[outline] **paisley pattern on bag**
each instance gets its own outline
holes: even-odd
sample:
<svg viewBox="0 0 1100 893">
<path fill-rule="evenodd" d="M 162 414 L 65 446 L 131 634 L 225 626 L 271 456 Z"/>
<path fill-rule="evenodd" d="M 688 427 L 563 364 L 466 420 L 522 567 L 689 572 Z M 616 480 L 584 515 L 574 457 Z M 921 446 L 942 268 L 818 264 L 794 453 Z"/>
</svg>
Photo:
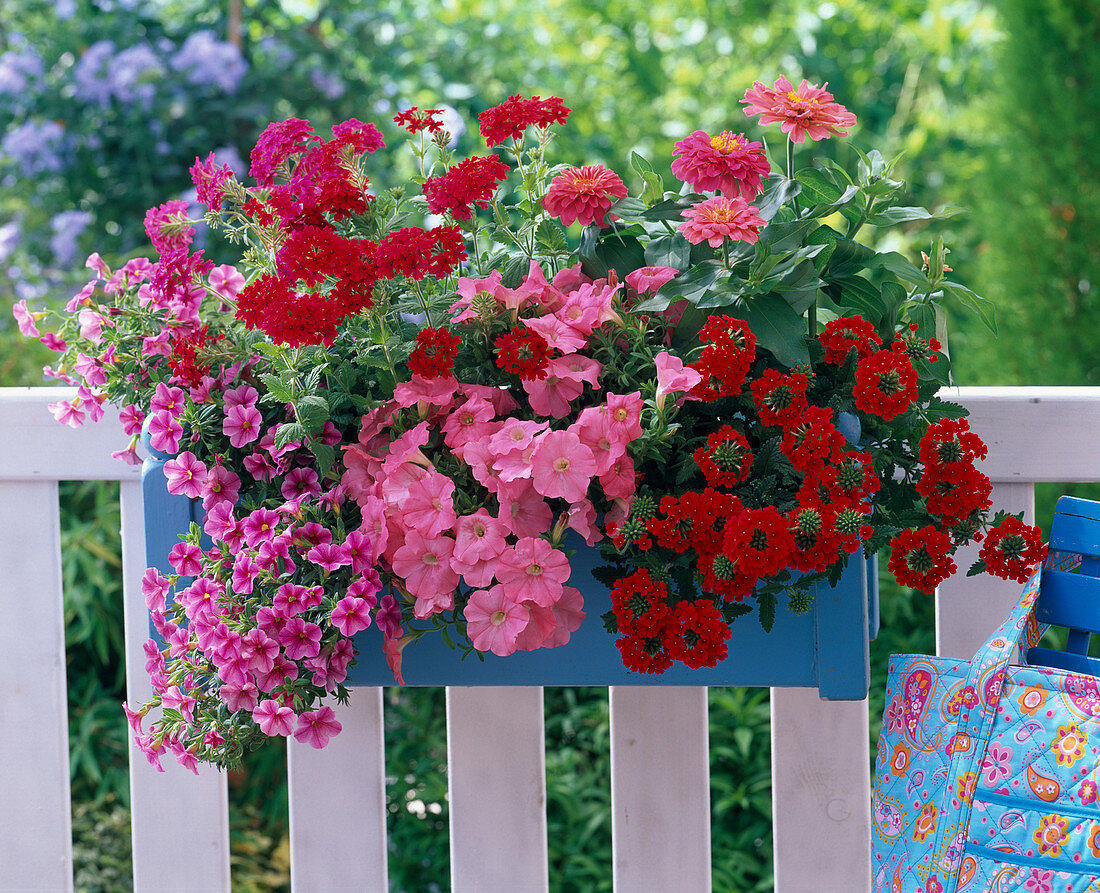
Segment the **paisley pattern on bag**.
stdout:
<svg viewBox="0 0 1100 893">
<path fill-rule="evenodd" d="M 1050 668 L 1006 665 L 1018 645 L 1038 637 L 1032 609 L 1038 589 L 1038 574 L 1027 585 L 1017 607 L 971 662 L 921 655 L 894 655 L 890 662 L 883 725 L 876 756 L 872 849 L 874 892 L 883 893 L 1100 893 L 1100 681 L 1092 677 Z M 1076 556 L 1053 558 L 1071 567 Z"/>
</svg>

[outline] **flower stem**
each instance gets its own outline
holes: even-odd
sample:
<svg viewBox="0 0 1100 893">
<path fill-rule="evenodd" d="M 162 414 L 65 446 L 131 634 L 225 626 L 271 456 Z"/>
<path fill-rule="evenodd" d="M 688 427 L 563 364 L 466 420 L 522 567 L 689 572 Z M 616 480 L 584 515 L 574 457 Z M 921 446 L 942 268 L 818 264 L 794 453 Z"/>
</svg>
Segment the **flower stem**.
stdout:
<svg viewBox="0 0 1100 893">
<path fill-rule="evenodd" d="M 815 298 L 807 309 L 807 331 L 810 338 L 815 338 L 817 334 L 817 302 Z M 788 181 L 794 182 L 794 143 L 788 134 L 786 145 L 786 174 Z M 797 194 L 793 199 L 793 205 L 796 217 L 800 215 L 800 208 Z"/>
</svg>

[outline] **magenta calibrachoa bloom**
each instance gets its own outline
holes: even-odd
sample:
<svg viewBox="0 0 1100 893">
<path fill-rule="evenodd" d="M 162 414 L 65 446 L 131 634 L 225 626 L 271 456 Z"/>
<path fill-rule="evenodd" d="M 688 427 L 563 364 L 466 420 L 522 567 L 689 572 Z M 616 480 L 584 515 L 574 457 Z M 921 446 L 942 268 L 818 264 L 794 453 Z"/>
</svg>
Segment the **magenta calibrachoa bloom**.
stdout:
<svg viewBox="0 0 1100 893">
<path fill-rule="evenodd" d="M 193 770 L 200 760 L 229 767 L 259 741 L 284 736 L 321 748 L 342 728 L 337 711 L 357 649 L 381 649 L 399 682 L 408 644 L 443 629 L 460 650 L 506 655 L 566 645 L 589 611 L 574 578 L 575 549 L 600 547 L 614 607 L 604 618 L 627 667 L 645 673 L 715 665 L 727 655 L 732 624 L 752 599 L 767 627 L 781 596 L 792 611 L 807 609 L 810 589 L 862 550 L 870 554 L 893 541 L 891 567 L 903 582 L 928 588 L 952 572 L 957 546 L 986 536 L 991 573 L 1016 577 L 1043 552 L 1034 532 L 1016 519 L 989 518 L 988 482 L 974 464 L 985 456 L 956 409 L 934 398 L 949 366 L 929 319 L 961 286 L 946 279 L 941 244 L 881 301 L 870 298 L 905 260 L 861 268 L 866 251 L 851 248 L 862 221 L 833 229 L 834 194 L 872 223 L 904 200 L 901 188 L 821 168 L 812 201 L 799 199 L 793 144 L 847 133 L 856 119 L 823 88 L 779 79 L 773 89 L 757 83 L 745 94 L 746 113 L 787 133 L 787 176 L 774 172 L 762 145 L 731 123 L 694 130 L 675 146 L 672 191 L 644 158 L 644 199 L 632 198 L 620 174 L 597 164 L 550 167 L 551 129 L 570 115 L 561 99 L 513 96 L 482 115 L 481 132 L 496 154 L 458 158 L 432 111 L 401 113 L 394 122 L 418 135 L 416 199 L 367 179 L 363 157 L 384 145 L 377 126 L 350 118 L 326 137 L 298 117 L 268 125 L 253 148 L 248 184 L 209 157 L 190 168 L 200 200 L 231 243 L 244 245 L 239 264 L 216 265 L 197 250 L 184 202 L 168 201 L 145 218 L 153 252 L 112 271 L 98 254 L 87 261 L 94 278 L 68 302 L 58 324 L 21 302 L 14 307 L 20 331 L 62 354 L 53 376 L 73 388 L 49 406 L 58 421 L 76 427 L 116 406 L 130 443 L 115 455 L 136 462 L 139 431 L 163 455 L 167 490 L 201 505 L 200 518 L 140 584 L 156 635 L 144 648 L 153 697 L 125 710 L 138 746 L 156 768 L 166 753 Z M 579 244 L 571 245 L 565 226 L 584 226 Z M 862 429 L 861 442 L 849 443 L 842 430 Z M 849 309 L 855 293 L 868 318 Z"/>
</svg>

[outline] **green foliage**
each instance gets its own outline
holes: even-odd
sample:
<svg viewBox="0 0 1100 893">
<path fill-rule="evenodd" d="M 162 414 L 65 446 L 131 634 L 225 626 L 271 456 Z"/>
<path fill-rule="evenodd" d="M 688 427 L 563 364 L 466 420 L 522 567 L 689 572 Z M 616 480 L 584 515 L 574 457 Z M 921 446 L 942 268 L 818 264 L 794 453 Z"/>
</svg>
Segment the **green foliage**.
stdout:
<svg viewBox="0 0 1100 893">
<path fill-rule="evenodd" d="M 74 803 L 72 824 L 74 889 L 77 893 L 128 893 L 133 890 L 131 856 L 130 817 L 128 808 L 113 794 L 109 794 L 99 803 L 84 801 Z"/>
</svg>

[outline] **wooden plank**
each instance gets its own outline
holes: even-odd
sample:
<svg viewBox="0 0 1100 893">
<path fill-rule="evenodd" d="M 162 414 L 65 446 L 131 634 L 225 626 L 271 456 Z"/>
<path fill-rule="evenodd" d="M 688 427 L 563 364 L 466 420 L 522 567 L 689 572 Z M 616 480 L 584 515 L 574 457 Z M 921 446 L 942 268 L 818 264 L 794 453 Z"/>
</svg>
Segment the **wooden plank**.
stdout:
<svg viewBox="0 0 1100 893">
<path fill-rule="evenodd" d="M 0 803 L 4 803 L 5 827 L 0 839 L 0 891 L 65 890 L 73 889 L 65 649 L 57 482 L 51 481 L 30 482 L 0 482 L 0 606 L 4 619 L 0 624 L 0 728 L 6 731 L 0 738 Z"/>
<path fill-rule="evenodd" d="M 771 689 L 773 809 L 773 831 L 776 893 L 846 893 L 871 889 L 870 840 L 871 833 L 868 712 L 866 701 L 821 701 L 816 690 L 803 688 Z"/>
<path fill-rule="evenodd" d="M 130 746 L 131 825 L 135 892 L 152 891 L 171 893 L 200 893 L 230 890 L 228 799 L 225 774 L 203 765 L 198 776 L 178 765 L 170 755 L 161 762 L 166 772 L 158 773 L 136 747 Z M 148 699 L 152 692 L 145 669 L 144 643 L 149 637 L 148 615 L 139 584 L 146 565 L 141 484 L 137 479 L 121 483 L 122 545 L 127 691 L 128 702 L 136 705 Z M 178 846 L 172 841 L 187 841 L 187 858 L 181 861 Z"/>
<path fill-rule="evenodd" d="M 989 446 L 989 457 L 978 465 L 992 480 L 1045 482 L 1050 481 L 1092 482 L 1100 480 L 1100 464 L 1095 461 L 1096 442 L 1100 442 L 1100 387 L 1072 387 L 984 388 L 944 388 L 938 393 L 941 398 L 966 406 L 970 411 L 970 426 Z"/>
<path fill-rule="evenodd" d="M 978 555 L 981 545 L 972 544 L 958 550 L 954 558 L 960 572 L 939 586 L 936 593 L 936 630 L 937 654 L 944 656 L 969 659 L 999 625 L 1018 600 L 1021 592 L 1021 584 L 984 574 L 969 578 L 964 575 Z M 1034 486 L 1029 482 L 1004 482 L 994 480 L 992 512 L 1002 509 L 1013 513 L 1023 511 L 1025 521 L 1034 522 Z M 1042 463 L 1033 457 L 1028 467 L 1039 468 L 1046 460 L 1045 455 Z M 1051 438 L 1052 442 L 1061 439 L 1061 429 L 1057 438 Z"/>
<path fill-rule="evenodd" d="M 705 687 L 656 688 L 634 687 L 612 687 L 609 691 L 610 703 L 613 888 L 624 893 L 645 890 L 710 891 L 712 879 L 710 835 L 709 745 L 707 691 Z"/>
<path fill-rule="evenodd" d="M 291 738 L 288 742 L 288 774 L 290 811 L 291 885 L 294 890 L 354 891 L 388 889 L 386 815 L 382 688 L 356 688 L 348 705 L 333 707 L 343 730 L 320 751 Z M 333 829 L 354 830 L 334 841 Z"/>
<path fill-rule="evenodd" d="M 454 893 L 534 893 L 548 890 L 544 721 L 542 687 L 447 687 L 448 772 L 450 816 L 451 881 Z"/>
<path fill-rule="evenodd" d="M 121 428 L 115 409 L 108 407 L 104 418 L 98 423 L 88 423 L 76 429 L 59 424 L 47 409 L 49 403 L 74 398 L 76 389 L 47 387 L 25 388 L 0 388 L 0 479 L 107 480 L 136 479 L 141 469 L 110 457 L 112 452 L 125 449 L 130 441 Z"/>
</svg>

